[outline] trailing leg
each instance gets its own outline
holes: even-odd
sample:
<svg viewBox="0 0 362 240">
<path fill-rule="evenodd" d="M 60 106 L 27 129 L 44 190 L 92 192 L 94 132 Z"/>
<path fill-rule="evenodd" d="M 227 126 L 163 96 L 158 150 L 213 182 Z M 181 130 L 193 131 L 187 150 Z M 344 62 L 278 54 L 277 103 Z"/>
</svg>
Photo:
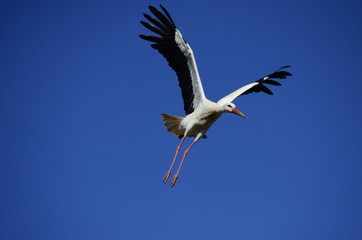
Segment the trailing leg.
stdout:
<svg viewBox="0 0 362 240">
<path fill-rule="evenodd" d="M 171 186 L 172 188 L 175 184 L 178 178 L 179 173 L 183 164 L 185 158 L 190 150 L 201 137 L 201 134 L 199 134 L 194 140 L 189 147 L 185 150 L 181 161 L 178 169 L 176 173 L 173 177 L 171 182 Z"/>
<path fill-rule="evenodd" d="M 166 173 L 163 179 L 164 184 L 165 183 L 167 182 L 170 175 L 175 162 L 179 152 L 184 141 L 186 137 L 185 135 L 181 140 L 181 141 L 177 147 L 176 150 L 176 152 L 170 167 L 168 171 Z"/>
</svg>

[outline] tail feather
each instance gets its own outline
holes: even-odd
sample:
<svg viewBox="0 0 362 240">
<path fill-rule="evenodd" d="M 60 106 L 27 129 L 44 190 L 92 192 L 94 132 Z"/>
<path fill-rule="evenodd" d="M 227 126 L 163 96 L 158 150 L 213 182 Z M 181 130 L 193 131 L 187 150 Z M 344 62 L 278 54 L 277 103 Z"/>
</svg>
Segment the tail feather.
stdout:
<svg viewBox="0 0 362 240">
<path fill-rule="evenodd" d="M 180 129 L 180 125 L 181 121 L 185 118 L 176 116 L 161 113 L 162 115 L 165 128 L 166 126 L 167 131 L 176 136 L 180 138 L 183 137 L 184 132 Z"/>
</svg>

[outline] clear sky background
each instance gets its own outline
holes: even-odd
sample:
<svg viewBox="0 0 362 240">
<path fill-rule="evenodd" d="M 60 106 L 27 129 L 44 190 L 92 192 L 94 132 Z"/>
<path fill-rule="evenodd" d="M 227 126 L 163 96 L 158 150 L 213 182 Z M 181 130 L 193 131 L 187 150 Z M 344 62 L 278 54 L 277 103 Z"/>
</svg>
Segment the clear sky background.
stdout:
<svg viewBox="0 0 362 240">
<path fill-rule="evenodd" d="M 362 78 L 362 28 L 361 1 L 334 1 L 188 1 L 63 1 L 1 1 L 0 6 L 0 222 L 0 239 L 53 239 L 247 239 L 251 240 L 268 239 L 362 239 Z M 137 35 L 148 32 L 139 22 L 148 5 L 163 3 L 194 50 L 207 98 L 215 101 L 234 90 L 267 74 L 284 65 L 292 65 L 293 77 L 281 81 L 284 86 L 271 88 L 275 95 L 255 94 L 240 97 L 234 103 L 249 119 L 230 114 L 225 115 L 208 131 L 208 139 L 199 141 L 187 158 L 176 186 L 172 188 L 161 181 L 170 163 L 179 140 L 165 131 L 160 113 L 183 115 L 183 104 L 175 73 L 168 67 L 166 61 Z"/>
</svg>

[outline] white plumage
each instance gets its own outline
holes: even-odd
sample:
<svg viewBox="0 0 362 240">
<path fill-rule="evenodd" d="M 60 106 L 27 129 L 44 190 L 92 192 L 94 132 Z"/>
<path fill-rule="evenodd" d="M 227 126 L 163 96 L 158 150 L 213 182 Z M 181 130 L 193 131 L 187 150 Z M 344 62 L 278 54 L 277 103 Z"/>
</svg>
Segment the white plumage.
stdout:
<svg viewBox="0 0 362 240">
<path fill-rule="evenodd" d="M 177 28 L 167 10 L 160 4 L 163 13 L 154 7 L 149 5 L 149 9 L 156 19 L 147 14 L 143 16 L 153 24 L 141 21 L 141 24 L 159 36 L 139 35 L 142 39 L 153 42 L 152 47 L 160 52 L 165 57 L 168 62 L 170 67 L 176 72 L 182 92 L 186 117 L 179 117 L 166 114 L 162 114 L 165 126 L 169 132 L 182 139 L 180 143 L 176 148 L 176 152 L 170 167 L 162 181 L 166 184 L 176 160 L 182 144 L 186 137 L 196 137 L 191 144 L 185 151 L 176 174 L 172 177 L 171 186 L 173 187 L 178 179 L 179 173 L 185 158 L 189 151 L 200 138 L 206 138 L 206 132 L 217 119 L 224 113 L 233 113 L 246 118 L 244 114 L 240 112 L 232 102 L 238 96 L 261 91 L 271 95 L 272 91 L 263 84 L 269 84 L 277 86 L 282 85 L 273 79 L 283 79 L 292 74 L 281 70 L 290 66 L 285 66 L 266 76 L 254 82 L 240 88 L 216 102 L 211 101 L 206 98 L 204 92 L 193 52 L 189 44 L 186 42 L 181 33 Z"/>
</svg>

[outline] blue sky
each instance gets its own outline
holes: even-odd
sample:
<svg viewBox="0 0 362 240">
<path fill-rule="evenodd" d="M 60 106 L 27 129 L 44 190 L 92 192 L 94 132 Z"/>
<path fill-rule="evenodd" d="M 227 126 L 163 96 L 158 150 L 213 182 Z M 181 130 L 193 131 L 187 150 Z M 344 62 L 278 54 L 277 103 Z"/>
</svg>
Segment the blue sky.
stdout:
<svg viewBox="0 0 362 240">
<path fill-rule="evenodd" d="M 1 1 L 0 6 L 0 67 L 0 146 L 0 239 L 276 239 L 362 239 L 362 106 L 362 82 L 360 75 L 362 61 L 361 2 L 355 1 L 140 1 Z M 217 100 L 234 90 L 267 74 L 284 65 L 292 65 L 293 77 L 282 81 L 283 87 L 271 87 L 275 95 L 257 94 L 242 96 L 233 102 L 247 115 L 247 120 L 231 114 L 222 117 L 208 132 L 208 139 L 199 141 L 189 154 L 175 188 L 163 184 L 161 180 L 170 163 L 179 140 L 166 132 L 161 121 L 160 113 L 183 115 L 183 105 L 175 74 L 167 65 L 166 61 L 144 41 L 137 34 L 150 33 L 139 24 L 148 5 L 164 4 L 195 53 L 206 96 L 212 100 Z"/>
</svg>

